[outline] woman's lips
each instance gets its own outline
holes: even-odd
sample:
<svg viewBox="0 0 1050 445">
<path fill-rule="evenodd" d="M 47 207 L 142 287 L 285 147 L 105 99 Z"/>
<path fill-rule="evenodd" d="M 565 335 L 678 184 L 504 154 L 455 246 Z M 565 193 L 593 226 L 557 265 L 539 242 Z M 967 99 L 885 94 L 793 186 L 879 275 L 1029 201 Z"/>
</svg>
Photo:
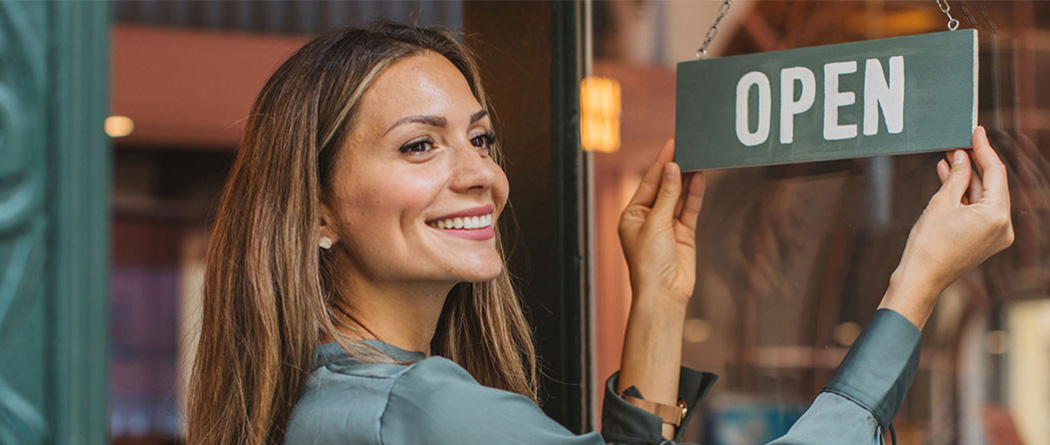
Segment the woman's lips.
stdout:
<svg viewBox="0 0 1050 445">
<path fill-rule="evenodd" d="M 449 217 L 428 222 L 427 225 L 449 235 L 472 240 L 487 240 L 495 237 L 492 225 L 494 215 L 490 213 L 477 216 Z"/>
<path fill-rule="evenodd" d="M 485 205 L 463 210 L 444 216 L 427 221 L 427 225 L 449 235 L 471 240 L 481 241 L 491 239 L 495 237 L 493 226 L 495 207 L 492 203 Z"/>
<path fill-rule="evenodd" d="M 491 225 L 477 229 L 437 229 L 442 233 L 461 238 L 478 241 L 483 241 L 493 239 L 495 235 L 493 227 Z"/>
<path fill-rule="evenodd" d="M 480 206 L 471 208 L 435 218 L 428 221 L 428 224 L 439 221 L 450 219 L 489 215 L 494 214 L 495 210 L 494 204 L 487 204 Z"/>
</svg>

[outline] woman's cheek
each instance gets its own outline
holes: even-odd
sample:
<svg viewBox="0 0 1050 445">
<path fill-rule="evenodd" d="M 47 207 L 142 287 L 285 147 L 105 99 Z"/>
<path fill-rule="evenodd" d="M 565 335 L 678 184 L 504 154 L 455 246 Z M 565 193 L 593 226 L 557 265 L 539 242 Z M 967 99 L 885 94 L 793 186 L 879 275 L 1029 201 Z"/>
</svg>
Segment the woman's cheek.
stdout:
<svg viewBox="0 0 1050 445">
<path fill-rule="evenodd" d="M 409 172 L 401 174 L 390 174 L 385 184 L 384 191 L 377 193 L 386 196 L 390 200 L 387 204 L 398 208 L 405 217 L 413 218 L 423 211 L 434 202 L 441 190 L 443 182 L 432 175 L 418 174 L 421 172 Z"/>
</svg>

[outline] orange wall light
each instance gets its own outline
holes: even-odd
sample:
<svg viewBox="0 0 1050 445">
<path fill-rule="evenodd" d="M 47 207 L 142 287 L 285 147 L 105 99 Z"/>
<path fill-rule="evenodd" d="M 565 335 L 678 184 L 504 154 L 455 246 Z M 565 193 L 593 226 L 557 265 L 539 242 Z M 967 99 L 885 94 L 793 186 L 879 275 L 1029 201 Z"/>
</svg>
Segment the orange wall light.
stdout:
<svg viewBox="0 0 1050 445">
<path fill-rule="evenodd" d="M 583 79 L 580 90 L 581 106 L 581 144 L 584 150 L 600 152 L 616 152 L 620 147 L 621 88 L 619 82 L 610 78 L 592 76 Z"/>
</svg>

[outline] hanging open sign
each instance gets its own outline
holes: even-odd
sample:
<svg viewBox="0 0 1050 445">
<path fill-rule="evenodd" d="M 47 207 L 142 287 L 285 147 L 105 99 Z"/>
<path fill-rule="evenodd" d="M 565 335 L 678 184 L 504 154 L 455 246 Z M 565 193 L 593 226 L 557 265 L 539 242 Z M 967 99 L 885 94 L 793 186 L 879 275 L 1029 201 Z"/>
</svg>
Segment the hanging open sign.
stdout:
<svg viewBox="0 0 1050 445">
<path fill-rule="evenodd" d="M 977 30 L 961 30 L 678 63 L 676 93 L 676 160 L 684 170 L 713 169 L 840 159 L 968 147 L 977 116 Z"/>
</svg>

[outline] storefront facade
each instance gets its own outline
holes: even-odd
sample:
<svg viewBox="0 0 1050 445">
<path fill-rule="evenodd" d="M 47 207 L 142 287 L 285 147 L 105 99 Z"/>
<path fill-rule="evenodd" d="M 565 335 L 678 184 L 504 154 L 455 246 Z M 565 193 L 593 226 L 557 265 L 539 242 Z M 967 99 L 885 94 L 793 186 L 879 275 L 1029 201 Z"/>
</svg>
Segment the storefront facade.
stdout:
<svg viewBox="0 0 1050 445">
<path fill-rule="evenodd" d="M 248 106 L 274 67 L 312 36 L 343 24 L 384 19 L 450 28 L 477 52 L 504 148 L 512 202 L 506 230 L 511 269 L 533 325 L 541 362 L 541 402 L 546 413 L 576 433 L 599 429 L 602 384 L 618 366 L 631 292 L 615 229 L 620 213 L 662 142 L 675 134 L 675 63 L 693 59 L 708 27 L 723 13 L 709 58 L 946 30 L 946 17 L 934 2 L 735 1 L 726 12 L 724 2 L 422 2 L 237 2 L 180 0 L 161 2 L 5 2 L 0 5 L 0 186 L 0 443 L 169 443 L 181 441 L 184 396 L 199 320 L 202 264 L 218 193 L 237 147 Z M 938 185 L 933 166 L 941 154 L 929 153 L 711 171 L 699 232 L 698 283 L 685 324 L 683 364 L 722 376 L 687 435 L 688 441 L 716 444 L 763 443 L 784 433 L 824 385 L 881 298 L 911 226 Z M 962 28 L 979 30 L 979 122 L 988 128 L 1009 169 L 1017 239 L 1015 245 L 957 281 L 945 292 L 925 333 L 919 374 L 895 422 L 900 443 L 1050 443 L 1050 202 L 1050 93 L 1039 81 L 1050 74 L 1050 8 L 1036 1 L 994 2 L 956 0 L 950 9 Z M 599 108 L 580 88 L 586 78 L 612 90 Z M 598 111 L 603 134 L 580 133 Z M 105 127 L 106 116 L 126 117 L 134 127 Z"/>
</svg>

